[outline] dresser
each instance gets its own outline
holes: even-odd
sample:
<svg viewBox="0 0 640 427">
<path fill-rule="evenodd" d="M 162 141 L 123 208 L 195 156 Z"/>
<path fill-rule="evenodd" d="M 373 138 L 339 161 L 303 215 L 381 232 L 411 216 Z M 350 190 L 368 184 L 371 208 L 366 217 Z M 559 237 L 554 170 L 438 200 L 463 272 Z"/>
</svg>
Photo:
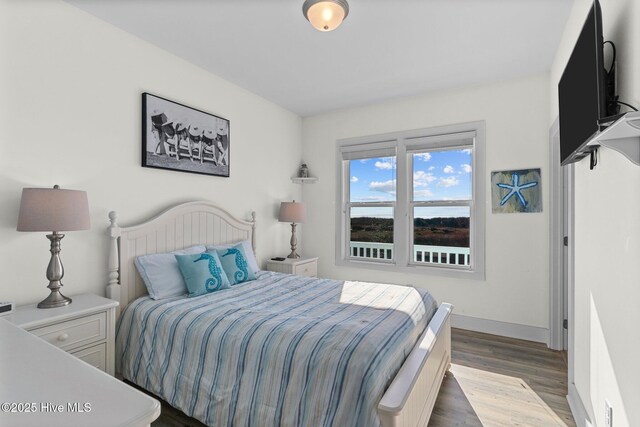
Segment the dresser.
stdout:
<svg viewBox="0 0 640 427">
<path fill-rule="evenodd" d="M 94 368 L 68 353 L 47 343 L 34 335 L 0 317 L 0 393 L 0 426 L 41 427 L 73 427 L 102 426 L 143 427 L 148 426 L 160 415 L 161 407 L 157 400 Z"/>
<path fill-rule="evenodd" d="M 303 257 L 295 259 L 286 258 L 282 261 L 270 260 L 267 261 L 267 270 L 275 272 L 298 275 L 302 276 L 317 277 L 318 263 L 318 257 Z"/>
<path fill-rule="evenodd" d="M 37 308 L 35 304 L 18 307 L 15 312 L 2 318 L 99 369 L 114 376 L 115 338 L 115 312 L 118 302 L 92 294 L 83 294 L 70 297 L 74 301 L 69 305 L 55 308 L 43 309 Z"/>
</svg>

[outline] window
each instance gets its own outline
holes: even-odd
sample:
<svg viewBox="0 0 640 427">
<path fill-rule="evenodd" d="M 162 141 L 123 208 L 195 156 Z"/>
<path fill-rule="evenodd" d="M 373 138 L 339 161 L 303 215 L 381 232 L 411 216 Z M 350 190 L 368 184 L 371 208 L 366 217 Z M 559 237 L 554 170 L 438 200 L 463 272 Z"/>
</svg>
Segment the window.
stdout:
<svg viewBox="0 0 640 427">
<path fill-rule="evenodd" d="M 349 160 L 349 198 L 347 206 L 350 230 L 349 237 L 349 258 L 370 259 L 387 262 L 393 261 L 394 257 L 393 245 L 394 241 L 394 210 L 396 199 L 396 156 L 382 157 L 364 157 Z"/>
<path fill-rule="evenodd" d="M 458 277 L 484 279 L 484 122 L 473 123 L 370 137 L 338 141 L 338 200 L 340 208 L 337 214 L 336 257 L 337 264 L 400 271 L 430 273 Z"/>
<path fill-rule="evenodd" d="M 470 226 L 472 199 L 472 145 L 463 145 L 454 148 L 432 149 L 409 152 L 409 162 L 413 177 L 409 205 L 411 219 L 411 256 L 410 263 L 468 267 L 470 263 Z"/>
</svg>

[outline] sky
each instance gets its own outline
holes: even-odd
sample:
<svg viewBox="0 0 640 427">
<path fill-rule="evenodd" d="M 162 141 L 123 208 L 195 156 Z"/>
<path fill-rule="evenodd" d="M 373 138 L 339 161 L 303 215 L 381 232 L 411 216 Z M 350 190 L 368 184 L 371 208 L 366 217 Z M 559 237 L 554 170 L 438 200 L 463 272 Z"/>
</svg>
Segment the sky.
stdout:
<svg viewBox="0 0 640 427">
<path fill-rule="evenodd" d="M 471 171 L 472 159 L 470 150 L 452 149 L 454 150 L 431 151 L 413 155 L 413 163 L 414 201 L 467 200 L 471 198 L 472 189 L 471 182 Z M 350 202 L 371 202 L 394 201 L 396 192 L 396 164 L 395 157 L 384 157 L 350 161 Z M 443 216 L 450 217 L 469 216 L 469 209 L 465 207 L 434 207 L 432 208 L 415 208 L 414 217 L 429 218 Z M 387 217 L 393 217 L 392 208 L 375 207 L 377 208 L 352 208 L 352 217 L 366 216 Z"/>
</svg>

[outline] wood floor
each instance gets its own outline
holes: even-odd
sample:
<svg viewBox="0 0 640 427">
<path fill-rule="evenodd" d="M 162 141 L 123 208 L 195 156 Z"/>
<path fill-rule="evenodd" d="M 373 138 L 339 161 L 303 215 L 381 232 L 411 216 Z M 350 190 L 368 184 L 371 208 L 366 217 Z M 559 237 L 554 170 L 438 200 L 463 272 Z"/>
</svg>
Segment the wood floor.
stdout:
<svg viewBox="0 0 640 427">
<path fill-rule="evenodd" d="M 452 329 L 452 366 L 443 383 L 428 427 L 487 426 L 575 427 L 575 425 L 566 401 L 567 387 L 567 376 L 566 357 L 562 353 L 549 350 L 546 345 L 462 330 Z M 201 426 L 204 425 L 162 402 L 162 415 L 151 425 L 155 427 Z"/>
<path fill-rule="evenodd" d="M 576 426 L 566 401 L 567 387 L 567 367 L 563 353 L 550 350 L 543 344 L 460 330 L 452 329 L 452 365 L 443 383 L 428 427 L 479 426 L 520 426 L 543 427 L 561 426 L 572 427 Z"/>
</svg>

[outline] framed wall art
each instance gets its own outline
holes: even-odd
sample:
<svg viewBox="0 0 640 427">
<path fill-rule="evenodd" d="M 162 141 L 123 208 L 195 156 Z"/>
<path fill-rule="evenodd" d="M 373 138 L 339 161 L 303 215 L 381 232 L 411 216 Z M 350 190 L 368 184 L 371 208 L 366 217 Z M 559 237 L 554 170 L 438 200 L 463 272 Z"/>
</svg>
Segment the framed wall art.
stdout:
<svg viewBox="0 0 640 427">
<path fill-rule="evenodd" d="M 492 213 L 499 213 L 542 212 L 541 172 L 539 168 L 536 169 L 532 169 L 501 171 L 491 172 L 492 204 Z"/>
<path fill-rule="evenodd" d="M 142 166 L 147 167 L 218 176 L 229 177 L 230 167 L 230 123 L 227 119 L 148 93 L 142 93 Z"/>
</svg>

